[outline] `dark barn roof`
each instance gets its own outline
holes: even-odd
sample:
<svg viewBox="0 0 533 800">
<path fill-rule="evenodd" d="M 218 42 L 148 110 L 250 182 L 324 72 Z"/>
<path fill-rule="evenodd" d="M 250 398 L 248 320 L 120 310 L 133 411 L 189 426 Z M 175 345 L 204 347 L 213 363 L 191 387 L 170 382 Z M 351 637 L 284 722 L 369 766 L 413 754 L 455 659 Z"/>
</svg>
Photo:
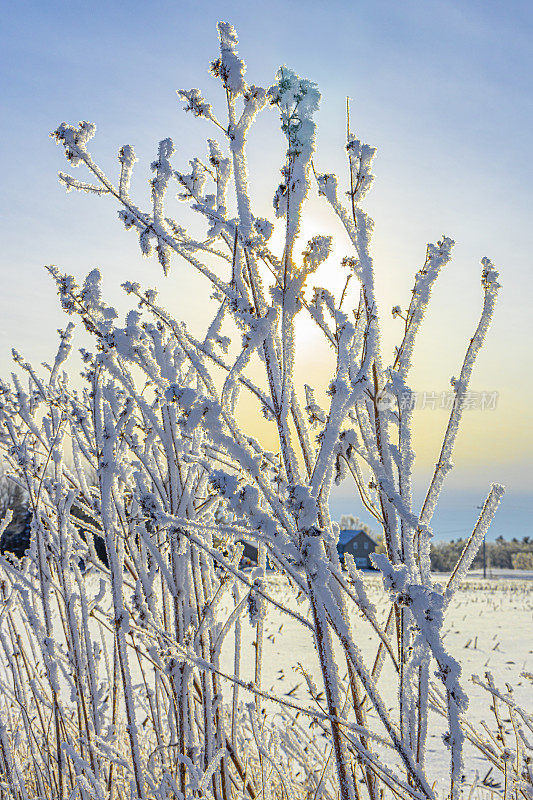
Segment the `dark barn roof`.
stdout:
<svg viewBox="0 0 533 800">
<path fill-rule="evenodd" d="M 338 544 L 343 547 L 355 538 L 361 536 L 368 540 L 377 548 L 377 542 L 367 533 L 361 529 L 345 529 L 340 531 Z"/>
</svg>

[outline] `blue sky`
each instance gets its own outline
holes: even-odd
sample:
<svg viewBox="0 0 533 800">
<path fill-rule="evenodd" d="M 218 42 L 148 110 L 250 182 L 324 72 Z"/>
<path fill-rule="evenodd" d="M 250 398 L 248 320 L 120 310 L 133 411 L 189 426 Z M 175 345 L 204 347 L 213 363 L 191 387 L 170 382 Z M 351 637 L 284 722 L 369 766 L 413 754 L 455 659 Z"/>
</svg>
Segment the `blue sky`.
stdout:
<svg viewBox="0 0 533 800">
<path fill-rule="evenodd" d="M 55 176 L 65 165 L 61 151 L 48 135 L 61 122 L 88 119 L 99 126 L 92 150 L 110 173 L 116 169 L 116 151 L 125 142 L 134 144 L 140 160 L 134 185 L 140 199 L 147 197 L 148 166 L 159 139 L 171 135 L 176 145 L 175 164 L 183 169 L 189 158 L 205 152 L 206 126 L 181 112 L 174 89 L 200 86 L 216 103 L 217 87 L 206 69 L 216 54 L 216 20 L 223 18 L 235 24 L 251 82 L 268 85 L 282 62 L 318 83 L 323 96 L 316 162 L 321 170 L 344 173 L 344 96 L 351 96 L 353 131 L 378 148 L 377 180 L 367 207 L 376 221 L 375 249 L 383 307 L 405 303 L 427 241 L 435 241 L 443 232 L 457 240 L 455 261 L 444 276 L 420 346 L 417 386 L 425 390 L 446 389 L 479 314 L 479 258 L 488 254 L 501 270 L 503 289 L 498 312 L 474 377 L 473 388 L 499 391 L 498 410 L 466 420 L 474 432 L 462 434 L 452 488 L 480 493 L 492 478 L 507 483 L 512 494 L 523 496 L 530 490 L 533 419 L 531 255 L 533 251 L 531 134 L 533 119 L 531 84 L 533 17 L 531 2 L 454 2 L 371 0 L 360 2 L 233 2 L 17 2 L 2 7 L 3 39 L 0 51 L 3 120 L 1 140 L 0 375 L 10 371 L 10 349 L 15 344 L 31 362 L 50 359 L 54 350 L 56 328 L 65 324 L 52 286 L 41 265 L 51 262 L 79 276 L 101 265 L 109 297 L 122 309 L 119 284 L 128 278 L 159 287 L 176 313 L 202 325 L 205 315 L 201 289 L 177 263 L 170 278 L 164 281 L 156 264 L 140 258 L 136 241 L 119 227 L 115 209 L 104 199 L 64 193 Z M 272 119 L 259 125 L 250 149 L 258 202 L 268 214 L 283 145 Z M 423 465 L 430 466 L 442 422 L 427 416 L 420 421 L 419 446 Z M 321 224 L 319 207 L 311 204 L 312 223 Z M 384 330 L 386 344 L 393 345 L 395 327 Z"/>
</svg>

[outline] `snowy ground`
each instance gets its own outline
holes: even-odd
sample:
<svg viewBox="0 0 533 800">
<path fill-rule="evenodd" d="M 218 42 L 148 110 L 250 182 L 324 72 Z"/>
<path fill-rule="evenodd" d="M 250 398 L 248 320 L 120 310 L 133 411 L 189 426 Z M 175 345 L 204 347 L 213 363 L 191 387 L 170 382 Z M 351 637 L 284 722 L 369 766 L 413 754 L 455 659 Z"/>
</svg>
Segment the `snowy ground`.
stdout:
<svg viewBox="0 0 533 800">
<path fill-rule="evenodd" d="M 533 695 L 531 683 L 520 675 L 524 672 L 533 673 L 533 573 L 509 575 L 485 580 L 477 573 L 471 573 L 456 594 L 446 615 L 444 627 L 445 643 L 449 652 L 461 663 L 463 676 L 462 683 L 470 697 L 469 720 L 476 726 L 485 719 L 493 731 L 494 727 L 488 694 L 469 680 L 473 673 L 483 677 L 487 669 L 491 671 L 498 687 L 504 690 L 506 682 L 514 688 L 515 700 L 529 711 L 533 710 Z M 320 672 L 310 632 L 290 616 L 269 606 L 265 627 L 262 689 L 275 695 L 307 707 L 313 707 L 304 679 L 295 668 L 300 664 L 310 673 L 321 689 Z M 437 781 L 440 796 L 446 796 L 449 764 L 442 738 L 447 726 L 443 718 L 433 713 L 430 719 L 428 746 L 428 778 Z M 270 572 L 267 578 L 268 591 L 282 607 L 293 609 L 305 617 L 308 613 L 305 603 L 298 603 L 286 580 Z M 254 682 L 255 627 L 243 616 L 241 679 Z M 377 647 L 377 637 L 370 632 L 368 624 L 355 611 L 354 622 L 358 637 L 357 642 L 367 663 L 371 668 Z M 378 610 L 378 616 L 383 619 L 388 608 L 379 573 L 365 573 L 368 596 Z M 386 663 L 378 686 L 389 709 L 396 709 L 396 684 L 392 668 Z M 468 783 L 478 774 L 483 778 L 490 766 L 475 750 L 467 745 L 465 766 Z M 221 667 L 229 676 L 234 672 L 233 634 L 229 634 L 222 650 Z M 223 681 L 226 698 L 230 702 L 232 685 L 231 681 Z M 248 703 L 254 696 L 242 688 L 240 700 Z M 371 720 L 371 727 L 378 732 L 383 732 L 376 718 Z M 478 800 L 490 800 L 488 792 L 476 792 Z M 228 612 L 232 606 L 231 592 L 227 592 L 225 601 Z M 133 661 L 132 674 L 135 682 L 141 678 Z M 275 706 L 267 702 L 264 707 L 270 715 L 276 711 Z M 385 763 L 391 763 L 390 749 L 383 752 Z M 445 583 L 447 575 L 434 575 L 436 581 Z M 299 716 L 299 725 L 307 725 L 306 717 Z M 501 776 L 493 772 L 490 777 L 500 781 Z"/>
<path fill-rule="evenodd" d="M 483 677 L 487 669 L 492 672 L 497 683 L 505 692 L 505 682 L 514 687 L 516 699 L 528 709 L 533 708 L 531 683 L 520 676 L 522 672 L 533 672 L 533 582 L 531 573 L 520 576 L 516 571 L 513 575 L 485 581 L 476 573 L 470 575 L 456 595 L 447 613 L 444 626 L 446 647 L 462 666 L 464 686 L 470 697 L 469 719 L 477 725 L 484 718 L 494 730 L 488 695 L 469 680 L 473 673 Z M 266 623 L 263 676 L 263 688 L 306 705 L 311 704 L 303 678 L 294 668 L 300 663 L 320 682 L 320 675 L 314 648 L 308 632 L 290 617 L 270 608 Z M 445 790 L 448 766 L 441 736 L 446 729 L 446 722 L 435 714 L 431 716 L 428 746 L 428 774 Z M 272 576 L 268 579 L 271 593 L 282 605 L 296 609 L 305 616 L 305 606 L 298 606 L 291 590 L 281 577 Z M 376 637 L 370 634 L 368 624 L 361 619 L 356 619 L 356 630 L 360 631 L 359 646 L 371 666 L 376 649 Z M 371 599 L 384 616 L 386 605 L 380 577 L 374 573 L 366 573 L 366 579 Z M 471 748 L 466 751 L 466 771 L 468 779 L 473 779 L 477 771 L 483 777 L 490 766 Z M 396 686 L 391 673 L 384 669 L 379 686 L 389 708 L 394 707 Z M 254 628 L 245 620 L 243 626 L 243 653 L 253 653 Z M 231 675 L 233 667 L 232 643 L 230 638 L 223 653 L 223 668 Z M 253 681 L 253 664 L 251 660 L 243 665 L 243 678 Z M 445 582 L 446 576 L 436 575 L 435 580 Z M 242 700 L 249 700 L 248 692 L 242 692 Z M 493 773 L 490 777 L 501 778 Z"/>
</svg>

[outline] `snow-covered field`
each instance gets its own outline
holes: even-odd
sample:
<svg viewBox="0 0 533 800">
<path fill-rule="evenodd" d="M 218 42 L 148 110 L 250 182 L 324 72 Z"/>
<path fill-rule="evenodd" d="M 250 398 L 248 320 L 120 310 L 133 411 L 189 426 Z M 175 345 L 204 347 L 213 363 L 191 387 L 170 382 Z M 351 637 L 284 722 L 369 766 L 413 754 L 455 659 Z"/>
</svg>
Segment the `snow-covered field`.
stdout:
<svg viewBox="0 0 533 800">
<path fill-rule="evenodd" d="M 520 674 L 533 671 L 533 583 L 530 572 L 522 575 L 516 572 L 511 576 L 483 581 L 477 573 L 471 574 L 458 591 L 446 615 L 444 627 L 446 648 L 462 665 L 463 684 L 470 697 L 469 719 L 477 726 L 484 719 L 494 731 L 489 695 L 470 680 L 472 675 L 483 677 L 488 669 L 493 674 L 496 684 L 505 691 L 506 682 L 513 687 L 516 700 L 529 710 L 533 707 L 532 684 Z M 307 706 L 312 705 L 303 676 L 294 668 L 301 664 L 312 674 L 320 686 L 320 673 L 314 648 L 308 631 L 287 615 L 270 607 L 265 626 L 263 677 L 263 689 Z M 433 712 L 431 716 L 428 746 L 428 774 L 445 788 L 449 765 L 441 737 L 446 729 L 446 721 Z M 285 580 L 271 574 L 268 578 L 270 594 L 284 606 L 296 609 L 305 616 L 305 605 L 299 605 Z M 359 632 L 358 643 L 367 663 L 371 666 L 378 644 L 368 625 L 362 618 L 354 620 Z M 473 780 L 477 771 L 482 780 L 490 765 L 467 743 L 465 763 L 467 780 Z M 384 616 L 386 606 L 381 578 L 376 573 L 367 573 L 365 577 L 371 599 Z M 398 705 L 393 694 L 396 684 L 386 666 L 378 683 L 389 709 Z M 254 654 L 255 629 L 246 620 L 243 624 L 243 653 Z M 233 670 L 232 642 L 230 637 L 223 652 L 223 668 L 230 675 Z M 242 664 L 242 678 L 253 680 L 253 659 L 250 655 L 250 661 Z M 436 575 L 435 580 L 445 582 L 446 576 Z M 242 691 L 241 698 L 249 700 L 248 692 Z M 498 781 L 501 777 L 493 772 L 490 777 Z"/>
<path fill-rule="evenodd" d="M 484 580 L 476 573 L 471 573 L 457 591 L 445 617 L 444 641 L 449 652 L 462 665 L 462 683 L 470 697 L 468 718 L 477 730 L 485 719 L 491 731 L 496 731 L 488 693 L 471 681 L 472 674 L 482 677 L 490 669 L 497 687 L 506 692 L 506 684 L 513 687 L 515 700 L 528 711 L 533 710 L 532 683 L 521 673 L 533 673 L 533 583 L 531 573 L 522 575 L 516 572 L 511 576 Z M 262 689 L 288 702 L 316 709 L 299 666 L 304 668 L 321 688 L 320 671 L 310 631 L 289 615 L 269 605 L 265 622 Z M 430 718 L 427 757 L 427 772 L 431 782 L 436 779 L 439 795 L 443 797 L 447 795 L 449 762 L 442 737 L 447 728 L 446 720 L 432 711 Z M 299 602 L 285 578 L 269 572 L 266 579 L 268 593 L 284 608 L 295 610 L 304 618 L 309 614 L 305 601 Z M 241 680 L 254 683 L 255 628 L 245 616 L 242 620 Z M 367 664 L 371 669 L 377 648 L 377 637 L 358 612 L 354 612 L 354 627 L 358 634 L 357 641 Z M 398 701 L 394 695 L 397 684 L 393 669 L 386 660 L 378 685 L 388 709 L 396 720 Z M 379 573 L 365 573 L 365 580 L 368 596 L 378 610 L 382 622 L 389 608 Z M 482 781 L 491 765 L 467 742 L 465 754 L 466 783 L 472 783 L 477 773 Z M 234 640 L 231 632 L 222 648 L 221 668 L 229 677 L 234 674 Z M 310 728 L 311 718 L 300 713 L 297 723 L 326 744 L 318 727 Z M 275 720 L 279 708 L 271 700 L 262 703 L 270 719 Z M 229 590 L 220 609 L 223 618 L 234 606 Z M 392 766 L 396 754 L 376 746 L 386 764 Z M 475 793 L 476 800 L 492 800 L 490 789 L 478 789 Z M 376 716 L 369 712 L 369 726 L 377 733 L 383 732 Z M 141 685 L 141 675 L 133 659 L 130 668 L 134 683 Z M 233 682 L 224 679 L 225 700 L 230 702 Z M 255 695 L 241 687 L 239 700 L 248 703 Z M 495 788 L 502 789 L 502 776 L 493 770 L 489 779 L 496 782 Z M 338 663 L 342 676 L 346 670 L 339 650 Z M 510 728 L 509 715 L 502 713 L 504 727 Z M 446 583 L 447 575 L 434 575 L 436 581 Z M 96 582 L 90 589 L 96 594 Z M 108 646 L 112 646 L 110 632 Z"/>
</svg>

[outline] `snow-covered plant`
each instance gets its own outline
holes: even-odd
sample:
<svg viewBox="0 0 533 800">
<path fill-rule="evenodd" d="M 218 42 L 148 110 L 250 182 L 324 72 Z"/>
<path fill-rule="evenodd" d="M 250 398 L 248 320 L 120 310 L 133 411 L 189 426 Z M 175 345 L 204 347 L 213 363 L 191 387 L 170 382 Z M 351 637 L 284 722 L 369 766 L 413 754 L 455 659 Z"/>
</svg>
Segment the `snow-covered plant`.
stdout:
<svg viewBox="0 0 533 800">
<path fill-rule="evenodd" d="M 90 154 L 93 123 L 61 124 L 54 135 L 72 166 L 87 168 L 90 182 L 59 174 L 66 187 L 110 196 L 118 205 L 121 222 L 138 236 L 142 255 L 155 254 L 165 272 L 187 265 L 202 274 L 216 304 L 212 323 L 200 339 L 158 303 L 156 293 L 130 281 L 123 286 L 138 305 L 122 323 L 102 298 L 100 273 L 92 271 L 82 284 L 50 267 L 65 311 L 82 321 L 93 342 L 84 355 L 86 387 L 72 388 L 63 367 L 72 344 L 73 324 L 69 323 L 46 381 L 19 357 L 29 383 L 3 384 L 0 414 L 7 442 L 5 458 L 27 491 L 33 513 L 33 545 L 22 570 L 2 561 L 4 602 L 0 638 L 3 662 L 8 666 L 0 726 L 0 751 L 6 796 L 24 797 L 250 797 L 361 797 L 434 798 L 437 790 L 425 755 L 434 675 L 449 728 L 441 747 L 450 764 L 449 797 L 455 800 L 461 791 L 467 698 L 458 663 L 442 644 L 443 616 L 496 511 L 503 489 L 492 485 L 475 528 L 446 587 L 433 583 L 429 559 L 433 514 L 448 472 L 472 371 L 492 318 L 499 276 L 489 258 L 482 259 L 482 311 L 453 388 L 455 395 L 440 454 L 421 510 L 413 506 L 412 483 L 414 464 L 410 378 L 414 346 L 436 279 L 451 257 L 453 241 L 445 236 L 427 247 L 405 315 L 395 308 L 405 327 L 389 363 L 383 353 L 371 247 L 373 222 L 361 205 L 372 184 L 374 149 L 347 130 L 347 188 L 321 167 L 315 151 L 319 88 L 282 66 L 270 88 L 248 84 L 232 25 L 219 23 L 220 55 L 210 67 L 224 91 L 228 115 L 221 121 L 198 88 L 178 91 L 186 109 L 212 127 L 206 150 L 183 173 L 172 164 L 174 142 L 163 139 L 152 164 L 151 200 L 144 206 L 130 196 L 130 178 L 136 159 L 132 146 L 120 148 L 118 178 L 108 177 Z M 337 555 L 338 526 L 330 516 L 331 486 L 346 480 L 383 533 L 387 552 L 373 556 L 389 597 L 389 613 L 382 621 L 369 599 L 364 576 L 347 555 L 344 571 Z M 304 669 L 312 704 L 304 705 L 266 690 L 262 682 L 267 608 L 290 615 L 313 638 L 322 686 Z M 276 220 L 264 220 L 250 193 L 246 143 L 256 116 L 269 110 L 278 113 L 287 149 L 273 203 Z M 329 347 L 333 368 L 325 387 L 299 386 L 295 377 L 296 318 L 308 314 Z M 329 236 L 317 234 L 306 244 L 300 241 L 307 196 L 316 191 L 344 229 L 349 254 L 335 266 Z M 239 400 L 244 392 L 274 428 L 277 446 L 266 448 Z M 170 197 L 175 194 L 206 223 L 205 238 L 194 236 L 172 215 Z M 325 261 L 356 279 L 340 294 L 317 284 L 316 273 Z M 280 603 L 264 575 L 267 563 L 284 576 L 299 599 L 299 608 Z M 299 716 L 300 734 L 285 722 L 279 732 L 268 718 L 272 703 Z M 375 659 L 366 664 L 358 644 L 365 624 L 380 640 Z M 258 568 L 251 574 L 240 569 L 241 540 L 258 545 Z M 389 678 L 397 681 L 397 708 L 388 709 L 379 682 L 386 662 Z M 240 652 L 245 613 L 256 630 L 253 653 Z M 75 500 L 92 519 L 82 537 L 69 512 Z M 221 670 L 221 651 L 229 635 L 235 647 L 232 671 Z M 310 719 L 326 737 L 323 748 L 308 735 L 301 719 Z M 96 557 L 92 535 L 104 536 L 109 570 Z M 276 225 L 284 230 L 280 248 L 269 243 Z M 241 677 L 246 660 L 253 662 L 253 681 Z M 97 487 L 87 486 L 86 469 L 97 471 Z"/>
</svg>

